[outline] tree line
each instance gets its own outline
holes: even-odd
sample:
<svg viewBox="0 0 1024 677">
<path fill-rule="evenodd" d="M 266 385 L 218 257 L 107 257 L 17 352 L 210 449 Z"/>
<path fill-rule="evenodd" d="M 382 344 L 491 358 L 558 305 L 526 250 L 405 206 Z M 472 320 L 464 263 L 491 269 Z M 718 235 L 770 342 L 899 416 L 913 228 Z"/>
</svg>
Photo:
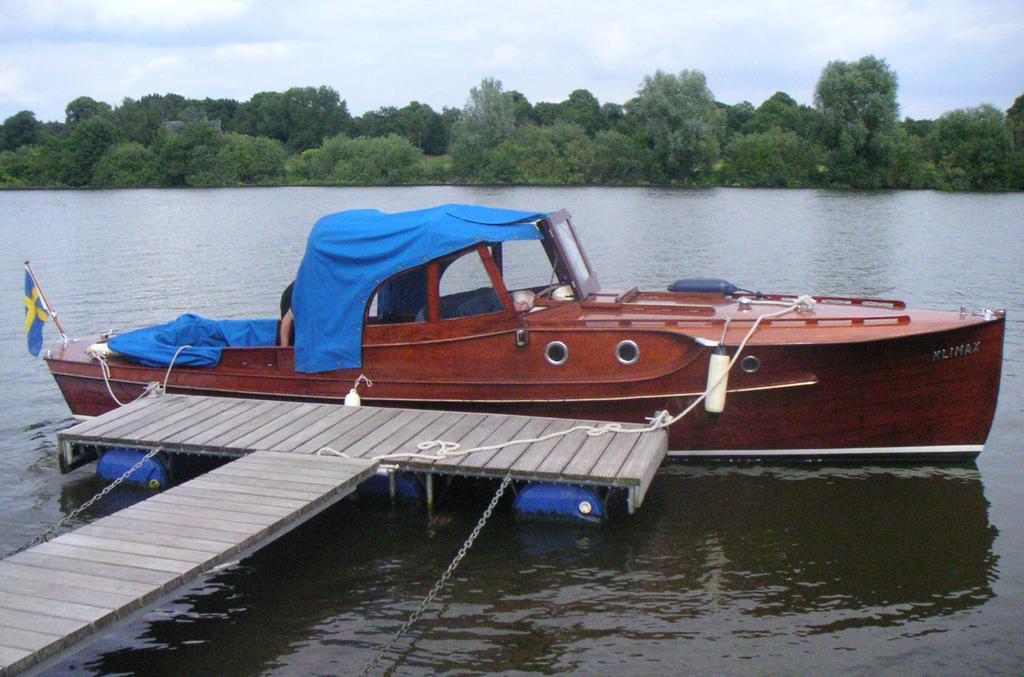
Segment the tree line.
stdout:
<svg viewBox="0 0 1024 677">
<path fill-rule="evenodd" d="M 868 56 L 854 62 L 832 61 L 822 69 L 811 107 L 779 91 L 758 106 L 746 101 L 731 105 L 716 101 L 701 71 L 657 72 L 644 78 L 634 98 L 622 104 L 601 102 L 586 89 L 575 90 L 562 103 L 530 102 L 521 92 L 504 90 L 499 80 L 487 78 L 471 90 L 464 107 L 437 110 L 415 101 L 401 108 L 385 107 L 353 117 L 338 92 L 329 87 L 296 87 L 283 92 L 261 92 L 244 102 L 154 94 L 113 106 L 82 96 L 67 104 L 64 122 L 40 122 L 31 111 L 20 111 L 0 125 L 0 188 L 231 186 L 248 185 L 393 185 L 447 183 L 541 185 L 685 185 L 708 186 L 894 188 L 995 191 L 1024 189 L 1024 94 L 1005 112 L 990 104 L 947 112 L 934 120 L 899 119 L 897 75 L 884 59 Z"/>
</svg>

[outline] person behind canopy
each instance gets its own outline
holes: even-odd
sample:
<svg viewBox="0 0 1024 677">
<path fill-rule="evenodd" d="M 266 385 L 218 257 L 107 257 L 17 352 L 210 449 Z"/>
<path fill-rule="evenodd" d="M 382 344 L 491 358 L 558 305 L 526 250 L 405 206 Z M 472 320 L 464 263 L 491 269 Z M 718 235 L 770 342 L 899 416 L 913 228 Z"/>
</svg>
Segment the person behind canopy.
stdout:
<svg viewBox="0 0 1024 677">
<path fill-rule="evenodd" d="M 292 296 L 295 282 L 293 280 L 282 292 L 280 303 L 280 309 L 281 317 L 278 338 L 278 345 L 283 346 L 289 346 L 294 345 L 294 316 L 292 310 Z"/>
</svg>

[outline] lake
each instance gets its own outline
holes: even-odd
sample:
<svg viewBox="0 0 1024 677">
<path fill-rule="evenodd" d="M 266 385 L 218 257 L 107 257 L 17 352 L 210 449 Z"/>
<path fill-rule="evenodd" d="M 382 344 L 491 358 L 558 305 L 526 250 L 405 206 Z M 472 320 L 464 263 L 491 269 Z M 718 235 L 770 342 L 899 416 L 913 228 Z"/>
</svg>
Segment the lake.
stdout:
<svg viewBox="0 0 1024 677">
<path fill-rule="evenodd" d="M 975 465 L 673 465 L 660 472 L 640 512 L 599 528 L 517 523 L 500 508 L 435 604 L 378 668 L 399 675 L 458 673 L 712 674 L 781 673 L 1020 674 L 1024 668 L 1024 391 L 1024 294 L 1024 194 L 962 194 L 801 190 L 423 187 L 419 188 L 289 188 L 0 193 L 0 277 L 8 282 L 8 302 L 0 306 L 0 470 L 0 547 L 6 554 L 88 500 L 103 486 L 90 467 L 59 475 L 54 434 L 73 422 L 43 362 L 27 355 L 23 331 L 21 262 L 28 258 L 72 337 L 166 321 L 188 311 L 216 318 L 276 317 L 279 295 L 296 271 L 311 224 L 322 214 L 356 207 L 400 211 L 456 201 L 533 210 L 569 209 L 604 286 L 660 289 L 680 277 L 722 277 L 757 290 L 900 298 L 919 308 L 1008 308 L 1001 398 L 989 442 Z M 445 500 L 433 521 L 422 511 L 361 501 L 343 502 L 266 548 L 116 628 L 52 668 L 71 674 L 344 674 L 358 672 L 394 633 L 455 555 L 494 490 L 486 484 Z M 73 523 L 82 524 L 146 496 L 120 487 Z"/>
</svg>

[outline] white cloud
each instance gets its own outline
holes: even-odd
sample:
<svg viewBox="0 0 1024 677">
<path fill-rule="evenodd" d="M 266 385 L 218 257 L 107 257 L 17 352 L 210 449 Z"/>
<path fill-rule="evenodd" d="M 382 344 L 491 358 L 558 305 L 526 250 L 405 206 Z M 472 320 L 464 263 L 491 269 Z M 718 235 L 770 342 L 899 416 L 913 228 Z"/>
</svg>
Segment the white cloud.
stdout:
<svg viewBox="0 0 1024 677">
<path fill-rule="evenodd" d="M 591 62 L 600 67 L 611 71 L 625 67 L 630 69 L 636 66 L 640 56 L 646 49 L 622 23 L 599 23 L 593 30 L 583 37 L 583 44 L 586 54 Z"/>
<path fill-rule="evenodd" d="M 165 71 L 179 69 L 185 62 L 184 56 L 177 54 L 168 54 L 151 59 L 145 64 L 145 68 L 150 71 Z"/>
<path fill-rule="evenodd" d="M 530 46 L 520 46 L 513 44 L 500 44 L 495 47 L 489 57 L 481 61 L 482 71 L 489 72 L 513 73 L 520 72 L 532 72 L 549 67 L 550 60 L 544 49 Z"/>
<path fill-rule="evenodd" d="M 1019 18 L 1019 0 L 824 0 L 642 1 L 627 7 L 609 0 L 522 0 L 514 4 L 472 0 L 451 0 L 443 7 L 405 0 L 353 5 L 325 0 L 293 0 L 287 4 L 255 0 L 73 0 L 61 3 L 0 0 L 0 115 L 11 115 L 31 100 L 39 119 L 62 119 L 65 103 L 82 94 L 113 103 L 152 92 L 246 99 L 256 92 L 322 84 L 336 88 L 355 114 L 384 105 L 403 105 L 415 99 L 437 107 L 462 105 L 470 88 L 489 75 L 536 101 L 561 101 L 574 89 L 587 88 L 601 100 L 621 103 L 633 96 L 643 77 L 659 69 L 669 72 L 691 69 L 703 70 L 716 97 L 731 104 L 747 98 L 756 105 L 779 89 L 808 104 L 821 69 L 832 59 L 852 60 L 871 53 L 887 59 L 899 75 L 904 114 L 932 118 L 949 109 L 990 101 L 1005 109 L 1021 91 L 1024 66 L 1024 18 Z"/>
<path fill-rule="evenodd" d="M 8 3 L 5 13 L 26 28 L 45 28 L 58 31 L 87 32 L 122 31 L 147 31 L 155 29 L 165 33 L 219 21 L 224 21 L 235 18 L 247 11 L 250 3 L 242 0 L 66 0 L 61 2 Z"/>
<path fill-rule="evenodd" d="M 0 66 L 0 100 L 13 101 L 25 101 L 30 99 L 25 88 L 25 84 L 26 78 L 24 72 L 17 68 L 8 66 Z"/>
<path fill-rule="evenodd" d="M 250 4 L 241 0 L 86 0 L 80 4 L 93 12 L 98 24 L 118 27 L 127 26 L 161 27 L 167 30 L 175 30 L 213 21 L 223 21 L 237 17 L 248 10 Z"/>
<path fill-rule="evenodd" d="M 262 42 L 260 43 L 233 43 L 220 46 L 213 50 L 212 56 L 217 59 L 250 61 L 251 60 L 280 59 L 287 57 L 291 50 L 288 44 L 276 42 Z"/>
</svg>

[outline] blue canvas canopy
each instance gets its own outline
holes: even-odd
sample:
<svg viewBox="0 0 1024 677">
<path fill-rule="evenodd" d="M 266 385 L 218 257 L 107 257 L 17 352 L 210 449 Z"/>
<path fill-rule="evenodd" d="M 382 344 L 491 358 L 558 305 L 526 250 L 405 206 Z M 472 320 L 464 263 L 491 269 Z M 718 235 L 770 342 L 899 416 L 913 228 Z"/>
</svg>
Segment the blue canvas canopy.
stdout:
<svg viewBox="0 0 1024 677">
<path fill-rule="evenodd" d="M 112 338 L 107 344 L 112 350 L 134 361 L 148 366 L 161 367 L 170 365 L 173 358 L 175 366 L 207 367 L 216 365 L 220 362 L 222 348 L 229 347 L 275 346 L 277 339 L 277 320 L 229 320 L 215 321 L 191 314 L 184 314 L 172 322 L 136 330 Z M 183 350 L 174 358 L 180 346 L 191 346 Z"/>
<path fill-rule="evenodd" d="M 533 223 L 545 217 L 546 213 L 506 210 L 467 205 L 449 204 L 429 209 L 393 214 L 372 210 L 345 211 L 324 217 L 316 223 L 309 237 L 305 254 L 296 277 L 292 305 L 295 322 L 295 369 L 300 372 L 313 373 L 360 367 L 364 312 L 375 290 L 390 277 L 440 257 L 480 243 L 541 239 L 542 235 Z M 381 303 L 403 304 L 409 290 L 407 286 L 388 298 L 382 293 Z"/>
</svg>

